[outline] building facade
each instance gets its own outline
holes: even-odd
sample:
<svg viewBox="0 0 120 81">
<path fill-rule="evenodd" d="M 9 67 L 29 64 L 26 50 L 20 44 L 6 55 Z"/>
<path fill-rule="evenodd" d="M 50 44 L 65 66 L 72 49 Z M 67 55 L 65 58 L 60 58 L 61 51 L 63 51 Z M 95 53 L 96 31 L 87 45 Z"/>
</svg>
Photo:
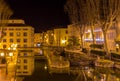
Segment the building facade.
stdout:
<svg viewBox="0 0 120 81">
<path fill-rule="evenodd" d="M 34 46 L 36 47 L 40 47 L 40 46 L 43 41 L 43 34 L 41 33 L 34 33 Z"/>
<path fill-rule="evenodd" d="M 117 27 L 114 23 L 113 25 L 107 32 L 107 37 L 108 49 L 110 50 L 114 50 L 115 52 L 116 48 L 116 41 L 115 43 L 116 36 L 116 27 Z M 104 38 L 103 33 L 101 27 L 97 26 L 95 26 L 93 31 L 95 36 L 95 43 L 98 44 L 104 44 Z M 89 47 L 93 42 L 92 33 L 90 27 L 86 27 L 84 35 L 84 45 L 85 47 Z"/>
<path fill-rule="evenodd" d="M 6 20 L 7 24 L 8 23 L 3 29 L 3 31 L 4 35 L 0 44 L 0 48 L 2 49 L 6 49 L 11 50 L 14 48 L 11 46 L 16 45 L 17 45 L 17 53 L 13 55 L 17 55 L 16 59 L 17 61 L 17 67 L 16 74 L 19 75 L 29 75 L 33 72 L 34 68 L 33 63 L 34 65 L 34 57 L 33 57 L 34 55 L 32 51 L 30 50 L 32 49 L 26 49 L 34 46 L 34 28 L 31 26 L 26 25 L 24 21 L 25 20 L 21 20 L 17 19 L 16 20 L 12 19 L 13 20 Z"/>
<path fill-rule="evenodd" d="M 66 46 L 68 43 L 68 29 L 66 28 L 57 28 L 55 29 L 54 30 L 54 46 Z"/>
</svg>

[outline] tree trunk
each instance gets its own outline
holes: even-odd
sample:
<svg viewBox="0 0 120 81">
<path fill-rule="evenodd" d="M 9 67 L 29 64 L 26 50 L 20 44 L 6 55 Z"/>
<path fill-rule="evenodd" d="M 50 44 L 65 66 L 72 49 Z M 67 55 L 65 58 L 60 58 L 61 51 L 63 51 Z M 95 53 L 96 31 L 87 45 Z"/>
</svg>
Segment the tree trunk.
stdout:
<svg viewBox="0 0 120 81">
<path fill-rule="evenodd" d="M 94 28 L 94 26 L 91 26 L 91 30 L 93 42 L 93 44 L 96 44 L 96 39 L 95 41 L 96 37 L 95 39 Z"/>
<path fill-rule="evenodd" d="M 103 31 L 104 39 L 104 48 L 106 52 L 107 56 L 109 56 L 109 53 L 107 41 L 107 31 Z"/>
<path fill-rule="evenodd" d="M 80 34 L 81 40 L 81 48 L 83 48 L 83 34 Z"/>
</svg>

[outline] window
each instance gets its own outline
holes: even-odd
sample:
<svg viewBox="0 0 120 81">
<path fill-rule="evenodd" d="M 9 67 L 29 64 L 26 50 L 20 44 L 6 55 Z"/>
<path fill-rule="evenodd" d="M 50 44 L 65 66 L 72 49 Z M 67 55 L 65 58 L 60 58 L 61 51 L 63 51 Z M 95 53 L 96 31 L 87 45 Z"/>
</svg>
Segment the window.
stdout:
<svg viewBox="0 0 120 81">
<path fill-rule="evenodd" d="M 18 66 L 17 65 L 17 69 L 20 69 L 22 67 Z"/>
<path fill-rule="evenodd" d="M 9 30 L 15 30 L 13 28 L 9 28 Z"/>
<path fill-rule="evenodd" d="M 29 30 L 26 28 L 22 29 L 25 30 Z"/>
<path fill-rule="evenodd" d="M 24 69 L 26 70 L 28 68 L 25 64 Z"/>
<path fill-rule="evenodd" d="M 19 54 L 18 52 L 18 56 L 21 56 L 20 52 Z"/>
<path fill-rule="evenodd" d="M 23 36 L 27 36 L 27 32 L 25 32 L 24 31 Z"/>
<path fill-rule="evenodd" d="M 24 59 L 24 63 L 27 63 L 27 59 Z"/>
<path fill-rule="evenodd" d="M 17 45 L 17 47 L 20 47 L 20 45 Z"/>
<path fill-rule="evenodd" d="M 27 39 L 22 40 L 26 43 L 27 41 Z"/>
<path fill-rule="evenodd" d="M 29 73 L 26 71 L 22 72 L 25 73 Z"/>
<path fill-rule="evenodd" d="M 24 47 L 27 47 L 26 43 L 25 45 L 24 43 Z"/>
<path fill-rule="evenodd" d="M 6 32 L 3 32 L 4 36 L 8 35 L 6 33 Z"/>
<path fill-rule="evenodd" d="M 13 36 L 13 32 L 10 32 L 10 36 Z"/>
<path fill-rule="evenodd" d="M 13 39 L 10 39 L 10 42 L 13 42 Z"/>
<path fill-rule="evenodd" d="M 20 39 L 17 39 L 17 42 L 20 42 Z"/>
<path fill-rule="evenodd" d="M 20 63 L 22 61 L 19 59 L 18 58 L 17 63 Z"/>
<path fill-rule="evenodd" d="M 27 56 L 27 53 L 24 53 L 24 56 Z"/>
<path fill-rule="evenodd" d="M 20 28 L 16 28 L 16 30 L 22 30 Z"/>
<path fill-rule="evenodd" d="M 3 48 L 6 48 L 8 46 L 4 45 L 3 44 Z"/>
<path fill-rule="evenodd" d="M 17 32 L 16 35 L 19 36 L 20 36 L 20 32 Z"/>
<path fill-rule="evenodd" d="M 7 42 L 6 39 L 3 39 L 3 42 Z"/>
<path fill-rule="evenodd" d="M 66 34 L 68 34 L 68 31 L 66 29 Z"/>
</svg>

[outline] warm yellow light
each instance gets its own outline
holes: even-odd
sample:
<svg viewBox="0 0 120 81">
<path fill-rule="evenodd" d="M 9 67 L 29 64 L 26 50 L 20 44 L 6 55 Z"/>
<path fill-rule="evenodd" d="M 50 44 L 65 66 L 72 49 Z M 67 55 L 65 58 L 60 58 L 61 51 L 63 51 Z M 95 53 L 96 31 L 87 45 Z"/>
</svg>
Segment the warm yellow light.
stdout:
<svg viewBox="0 0 120 81">
<path fill-rule="evenodd" d="M 88 32 L 91 32 L 91 30 L 88 30 Z"/>
<path fill-rule="evenodd" d="M 53 32 L 51 35 L 53 36 Z"/>
<path fill-rule="evenodd" d="M 16 50 L 16 47 L 14 47 L 13 50 Z"/>
<path fill-rule="evenodd" d="M 62 40 L 63 45 L 66 41 L 67 40 Z"/>
<path fill-rule="evenodd" d="M 13 56 L 13 55 L 12 51 L 10 54 L 9 52 L 9 56 Z"/>
<path fill-rule="evenodd" d="M 7 49 L 10 50 L 10 48 Z"/>
<path fill-rule="evenodd" d="M 4 56 L 4 53 L 0 53 L 1 56 Z"/>
</svg>

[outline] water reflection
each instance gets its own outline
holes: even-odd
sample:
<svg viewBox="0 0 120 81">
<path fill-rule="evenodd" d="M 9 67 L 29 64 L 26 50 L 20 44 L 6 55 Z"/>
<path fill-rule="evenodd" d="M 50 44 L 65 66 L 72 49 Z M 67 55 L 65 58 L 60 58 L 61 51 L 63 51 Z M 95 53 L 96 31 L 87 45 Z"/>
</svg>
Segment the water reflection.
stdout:
<svg viewBox="0 0 120 81">
<path fill-rule="evenodd" d="M 96 67 L 82 66 L 77 66 L 79 67 L 75 66 L 75 67 L 73 66 L 69 68 L 50 68 L 48 64 L 47 59 L 43 60 L 44 59 L 37 61 L 35 61 L 35 68 L 34 73 L 30 76 L 25 76 L 23 80 L 24 81 L 120 81 L 120 71 L 119 69 L 109 68 Z M 48 50 L 46 53 L 50 53 Z"/>
</svg>

